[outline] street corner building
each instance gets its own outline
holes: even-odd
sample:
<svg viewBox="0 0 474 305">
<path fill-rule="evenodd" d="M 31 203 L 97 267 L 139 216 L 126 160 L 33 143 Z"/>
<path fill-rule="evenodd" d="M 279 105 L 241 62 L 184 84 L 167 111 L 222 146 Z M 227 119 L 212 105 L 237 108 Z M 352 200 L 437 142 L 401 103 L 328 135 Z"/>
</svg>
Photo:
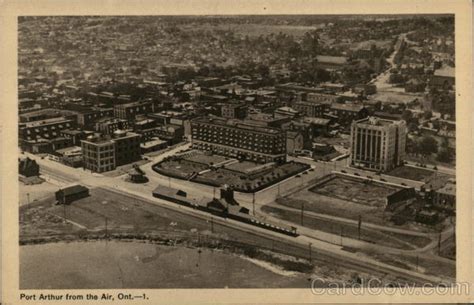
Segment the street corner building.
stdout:
<svg viewBox="0 0 474 305">
<path fill-rule="evenodd" d="M 373 117 L 369 117 L 361 120 L 354 121 L 351 126 L 351 165 L 363 167 L 371 170 L 382 171 L 388 171 L 402 164 L 405 156 L 405 151 L 407 130 L 405 121 L 401 120 L 390 120 Z"/>
<path fill-rule="evenodd" d="M 120 130 L 116 130 L 112 135 L 100 135 L 90 136 L 85 140 L 80 141 L 83 153 L 84 168 L 99 173 L 114 170 L 116 167 L 137 161 L 141 159 L 140 135 L 135 133 Z"/>
</svg>

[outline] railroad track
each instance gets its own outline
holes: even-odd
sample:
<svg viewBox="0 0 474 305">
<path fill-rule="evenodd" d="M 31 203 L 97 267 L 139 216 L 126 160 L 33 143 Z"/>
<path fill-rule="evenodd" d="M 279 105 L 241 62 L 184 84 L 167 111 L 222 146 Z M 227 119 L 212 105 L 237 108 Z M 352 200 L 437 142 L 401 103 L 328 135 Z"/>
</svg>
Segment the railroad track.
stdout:
<svg viewBox="0 0 474 305">
<path fill-rule="evenodd" d="M 370 262 L 353 259 L 347 257 L 330 251 L 319 248 L 313 248 L 311 255 L 307 244 L 302 244 L 302 241 L 295 238 L 290 242 L 289 238 L 280 234 L 274 235 L 264 229 L 259 228 L 246 224 L 218 217 L 212 216 L 210 214 L 179 206 L 173 203 L 151 197 L 151 198 L 140 195 L 136 195 L 124 190 L 120 190 L 105 186 L 100 186 L 106 190 L 116 193 L 134 200 L 140 199 L 145 202 L 167 210 L 180 213 L 207 222 L 212 217 L 215 228 L 223 228 L 230 233 L 238 233 L 237 241 L 244 241 L 245 244 L 305 259 L 309 259 L 313 262 L 328 265 L 335 265 L 352 270 L 371 274 L 381 278 L 389 277 L 403 279 L 403 283 L 412 283 L 419 284 L 430 283 L 435 284 L 441 281 L 436 277 L 414 272 L 386 264 L 379 263 L 375 261 Z M 78 180 L 71 178 L 66 178 L 49 170 L 42 168 L 41 172 L 66 182 L 75 182 Z M 271 244 L 271 246 L 263 246 L 266 244 Z"/>
</svg>

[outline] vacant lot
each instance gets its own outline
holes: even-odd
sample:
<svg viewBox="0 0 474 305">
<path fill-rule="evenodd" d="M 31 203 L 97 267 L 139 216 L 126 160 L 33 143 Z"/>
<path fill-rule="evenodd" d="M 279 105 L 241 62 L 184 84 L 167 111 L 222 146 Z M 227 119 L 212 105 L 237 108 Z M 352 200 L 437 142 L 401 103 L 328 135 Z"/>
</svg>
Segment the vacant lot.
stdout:
<svg viewBox="0 0 474 305">
<path fill-rule="evenodd" d="M 109 232 L 125 232 L 129 231 L 135 233 L 159 231 L 188 231 L 194 228 L 202 230 L 209 230 L 210 226 L 176 212 L 165 210 L 152 204 L 146 204 L 142 201 L 103 189 L 98 188 L 90 190 L 91 196 L 75 201 L 69 205 L 54 205 L 55 199 L 51 197 L 38 201 L 33 204 L 22 206 L 20 210 L 21 237 L 25 238 L 53 234 L 74 233 L 80 231 L 101 231 L 105 229 L 106 221 Z"/>
<path fill-rule="evenodd" d="M 424 181 L 433 175 L 435 172 L 431 170 L 416 167 L 408 166 L 400 166 L 385 174 L 387 174 L 388 175 L 406 179 L 417 181 Z"/>
<path fill-rule="evenodd" d="M 34 184 L 26 185 L 22 182 L 19 182 L 19 201 L 21 205 L 34 202 L 45 198 L 54 195 L 55 192 L 59 190 L 59 187 L 46 181 L 45 181 L 40 184 Z"/>
<path fill-rule="evenodd" d="M 380 207 L 384 205 L 386 197 L 390 194 L 396 192 L 399 188 L 394 187 L 375 182 L 369 180 L 365 180 L 339 176 L 334 176 L 333 178 L 327 181 L 309 189 L 311 192 L 350 201 L 366 205 Z"/>
<path fill-rule="evenodd" d="M 279 204 L 299 209 L 304 205 L 304 210 L 324 214 L 358 220 L 359 215 L 363 215 L 363 220 L 368 220 L 375 223 L 383 224 L 385 222 L 382 220 L 383 212 L 383 208 L 372 207 L 355 203 L 350 201 L 343 200 L 336 198 L 318 194 L 305 189 L 287 196 L 278 199 L 275 201 Z"/>
<path fill-rule="evenodd" d="M 361 240 L 368 242 L 390 247 L 405 249 L 413 249 L 422 246 L 426 246 L 430 241 L 429 239 L 421 237 L 414 237 L 401 234 L 395 234 L 366 229 L 361 229 Z M 358 231 L 356 223 L 353 225 L 345 223 L 313 217 L 307 214 L 303 216 L 303 225 L 309 228 L 325 232 L 355 239 L 358 239 Z M 298 210 L 290 211 L 269 206 L 265 206 L 261 209 L 275 217 L 300 225 L 301 221 L 301 214 Z"/>
</svg>

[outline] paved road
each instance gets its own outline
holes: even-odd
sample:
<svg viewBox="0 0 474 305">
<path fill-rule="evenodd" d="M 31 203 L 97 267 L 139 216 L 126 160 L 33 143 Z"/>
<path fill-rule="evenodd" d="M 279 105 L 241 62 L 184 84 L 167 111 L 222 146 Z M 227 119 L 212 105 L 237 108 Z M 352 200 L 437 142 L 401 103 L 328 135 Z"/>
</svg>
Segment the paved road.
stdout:
<svg viewBox="0 0 474 305">
<path fill-rule="evenodd" d="M 42 173 L 47 174 L 53 174 L 57 178 L 63 177 L 67 182 L 72 181 L 92 187 L 101 187 L 128 195 L 143 199 L 148 202 L 189 214 L 208 220 L 209 214 L 194 210 L 181 207 L 169 202 L 152 197 L 151 192 L 156 185 L 153 181 L 142 185 L 125 182 L 122 177 L 113 178 L 91 173 L 80 169 L 74 169 L 47 159 L 43 160 L 33 155 L 28 156 L 37 160 L 41 168 Z M 215 219 L 222 224 L 241 229 L 273 239 L 278 242 L 282 241 L 303 247 L 307 247 L 310 243 L 315 250 L 330 256 L 339 258 L 350 265 L 361 265 L 370 269 L 411 278 L 417 281 L 441 282 L 447 280 L 446 278 L 428 275 L 404 269 L 394 266 L 376 261 L 370 258 L 362 256 L 343 250 L 340 246 L 331 244 L 327 242 L 306 236 L 301 236 L 294 238 L 231 220 Z M 154 161 L 156 162 L 167 155 L 157 156 Z M 182 148 L 178 148 L 168 153 L 169 155 Z"/>
</svg>

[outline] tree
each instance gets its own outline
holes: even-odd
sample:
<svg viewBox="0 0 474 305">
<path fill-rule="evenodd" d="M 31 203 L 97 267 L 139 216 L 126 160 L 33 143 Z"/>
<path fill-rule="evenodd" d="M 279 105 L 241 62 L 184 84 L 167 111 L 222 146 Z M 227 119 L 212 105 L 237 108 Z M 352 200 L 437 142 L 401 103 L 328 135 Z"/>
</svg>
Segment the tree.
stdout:
<svg viewBox="0 0 474 305">
<path fill-rule="evenodd" d="M 423 118 L 426 119 L 430 119 L 432 116 L 432 112 L 430 111 L 425 111 L 423 115 Z"/>
<path fill-rule="evenodd" d="M 419 145 L 420 145 L 420 149 L 422 154 L 425 155 L 429 155 L 438 151 L 438 144 L 436 140 L 432 137 L 430 136 L 426 136 L 422 138 Z"/>
<path fill-rule="evenodd" d="M 407 122 L 408 122 L 412 119 L 413 115 L 411 111 L 409 110 L 404 110 L 402 114 L 402 119 L 406 121 Z"/>
<path fill-rule="evenodd" d="M 438 153 L 436 159 L 436 160 L 441 162 L 448 163 L 452 161 L 452 154 L 446 148 L 442 148 Z"/>
</svg>

